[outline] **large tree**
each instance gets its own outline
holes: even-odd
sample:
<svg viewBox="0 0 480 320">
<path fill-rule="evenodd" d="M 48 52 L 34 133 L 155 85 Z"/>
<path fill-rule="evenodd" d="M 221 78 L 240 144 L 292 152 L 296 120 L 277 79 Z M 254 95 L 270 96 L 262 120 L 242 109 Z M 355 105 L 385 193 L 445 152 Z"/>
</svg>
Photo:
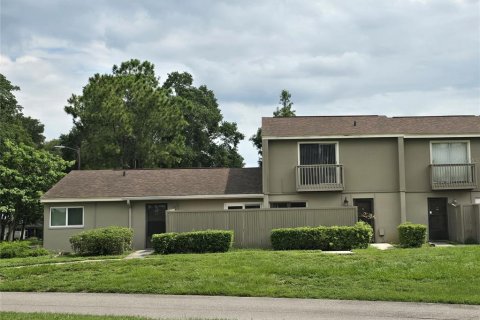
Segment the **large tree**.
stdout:
<svg viewBox="0 0 480 320">
<path fill-rule="evenodd" d="M 60 137 L 60 144 L 81 148 L 82 164 L 87 168 L 119 168 L 214 166 L 242 166 L 243 160 L 237 151 L 237 145 L 243 137 L 237 130 L 235 123 L 224 122 L 213 92 L 203 85 L 197 88 L 192 85 L 193 81 L 191 74 L 175 72 L 169 75 L 164 84 L 160 85 L 154 71 L 154 65 L 147 61 L 131 60 L 113 67 L 112 74 L 95 75 L 91 78 L 80 96 L 73 95 L 64 110 L 73 117 L 74 127 L 70 133 Z M 69 159 L 72 154 L 64 153 Z"/>
<path fill-rule="evenodd" d="M 4 234 L 7 226 L 8 230 L 7 239 L 11 238 L 13 230 L 18 226 L 22 226 L 22 234 L 26 224 L 37 223 L 41 218 L 43 213 L 42 206 L 39 200 L 41 195 L 55 184 L 64 174 L 65 169 L 70 163 L 46 151 L 29 146 L 22 143 L 18 144 L 5 138 L 0 144 L 0 239 L 4 239 Z"/>
<path fill-rule="evenodd" d="M 0 74 L 0 140 L 9 139 L 18 143 L 23 143 L 34 146 L 39 146 L 43 144 L 45 137 L 43 136 L 44 126 L 38 120 L 24 115 L 22 111 L 23 108 L 19 105 L 15 96 L 15 91 L 20 91 L 19 87 L 14 85 L 2 74 Z"/>
<path fill-rule="evenodd" d="M 281 91 L 279 105 L 280 103 L 281 107 L 277 107 L 273 114 L 274 117 L 295 117 L 296 115 L 295 110 L 292 110 L 293 103 L 291 100 L 291 94 L 285 89 Z M 262 129 L 258 128 L 256 133 L 250 137 L 250 140 L 257 149 L 259 156 L 258 162 L 260 166 L 262 163 Z"/>
<path fill-rule="evenodd" d="M 224 121 L 216 98 L 213 92 L 204 85 L 197 87 L 193 86 L 193 77 L 188 73 L 172 72 L 169 75 L 162 87 L 168 91 L 168 95 L 179 101 L 178 105 L 180 106 L 187 125 L 184 131 L 186 150 L 185 154 L 179 165 L 183 167 L 241 167 L 243 164 L 243 159 L 238 153 L 238 144 L 245 136 L 238 131 L 236 123 Z"/>
</svg>

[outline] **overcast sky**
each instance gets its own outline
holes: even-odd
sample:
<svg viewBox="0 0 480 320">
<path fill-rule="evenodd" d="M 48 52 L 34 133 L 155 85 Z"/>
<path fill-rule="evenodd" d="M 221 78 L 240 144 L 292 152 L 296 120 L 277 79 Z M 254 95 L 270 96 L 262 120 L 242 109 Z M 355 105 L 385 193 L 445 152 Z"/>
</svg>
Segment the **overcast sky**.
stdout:
<svg viewBox="0 0 480 320">
<path fill-rule="evenodd" d="M 257 154 L 248 138 L 255 132 L 263 116 L 270 116 L 277 106 L 281 89 L 290 90 L 297 115 L 381 114 L 390 116 L 460 114 L 480 114 L 480 1 L 454 0 L 410 1 L 367 0 L 331 1 L 132 1 L 0 0 L 1 18 L 1 72 L 22 90 L 16 95 L 26 114 L 39 119 L 44 124 L 47 140 L 69 131 L 72 125 L 71 117 L 64 113 L 63 108 L 71 94 L 80 94 L 83 87 L 94 73 L 110 73 L 113 65 L 132 58 L 154 62 L 158 76 L 164 79 L 171 71 L 186 71 L 193 74 L 195 85 L 205 84 L 215 92 L 226 121 L 236 121 L 247 138 L 240 146 L 240 153 L 244 156 L 247 166 L 256 166 Z"/>
</svg>

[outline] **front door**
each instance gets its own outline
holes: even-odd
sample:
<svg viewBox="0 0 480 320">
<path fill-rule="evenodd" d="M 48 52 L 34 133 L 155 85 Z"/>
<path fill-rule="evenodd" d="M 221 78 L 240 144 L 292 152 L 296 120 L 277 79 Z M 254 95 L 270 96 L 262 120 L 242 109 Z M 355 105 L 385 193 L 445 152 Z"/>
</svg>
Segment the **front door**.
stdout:
<svg viewBox="0 0 480 320">
<path fill-rule="evenodd" d="M 447 198 L 428 198 L 428 212 L 429 234 L 429 240 L 448 240 L 448 231 L 447 208 Z"/>
<path fill-rule="evenodd" d="M 146 204 L 146 247 L 151 249 L 151 238 L 153 234 L 166 233 L 166 217 L 167 203 L 157 203 L 155 204 Z"/>
<path fill-rule="evenodd" d="M 372 239 L 373 242 L 375 242 L 375 229 L 374 212 L 374 208 L 373 203 L 374 199 L 370 198 L 362 198 L 358 199 L 353 199 L 353 202 L 354 206 L 357 206 L 358 217 L 358 221 L 362 221 L 367 223 L 371 226 L 374 231 Z"/>
</svg>

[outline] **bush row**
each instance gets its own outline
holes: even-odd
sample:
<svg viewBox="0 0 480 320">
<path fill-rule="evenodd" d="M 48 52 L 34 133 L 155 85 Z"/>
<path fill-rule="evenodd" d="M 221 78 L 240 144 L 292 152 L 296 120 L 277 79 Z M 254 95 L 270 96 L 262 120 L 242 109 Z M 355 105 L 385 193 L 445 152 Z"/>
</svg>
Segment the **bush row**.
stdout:
<svg viewBox="0 0 480 320">
<path fill-rule="evenodd" d="M 132 246 L 133 234 L 133 230 L 123 227 L 113 226 L 111 227 L 101 228 L 84 231 L 69 238 L 73 250 L 76 254 L 83 255 L 109 255 L 122 254 L 126 251 L 131 250 Z"/>
<path fill-rule="evenodd" d="M 414 224 L 409 222 L 405 222 L 397 227 L 399 234 L 399 238 L 400 246 L 405 247 L 420 247 L 426 242 L 426 238 L 427 226 L 420 224 Z"/>
<path fill-rule="evenodd" d="M 156 234 L 152 236 L 152 244 L 155 252 L 163 254 L 176 253 L 194 253 L 217 252 L 226 252 L 231 248 L 233 241 L 233 231 L 215 230 L 208 230 L 206 231 L 201 231 L 181 233 L 172 233 Z"/>
<path fill-rule="evenodd" d="M 272 230 L 271 235 L 271 243 L 274 250 L 298 250 L 307 249 L 334 250 L 350 250 L 356 248 L 367 248 L 373 234 L 371 226 L 363 222 L 357 222 L 354 227 L 344 226 L 339 226 L 327 227 L 323 226 L 315 227 L 285 228 Z"/>
<path fill-rule="evenodd" d="M 16 241 L 12 242 L 0 242 L 0 258 L 20 258 L 36 256 L 48 255 L 49 251 L 43 248 L 35 246 L 29 241 Z"/>
</svg>

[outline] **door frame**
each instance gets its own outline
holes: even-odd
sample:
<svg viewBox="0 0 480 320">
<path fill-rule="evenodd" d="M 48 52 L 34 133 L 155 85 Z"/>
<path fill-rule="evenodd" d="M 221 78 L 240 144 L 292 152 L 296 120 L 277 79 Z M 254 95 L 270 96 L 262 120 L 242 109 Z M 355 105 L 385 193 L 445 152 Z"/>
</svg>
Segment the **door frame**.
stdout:
<svg viewBox="0 0 480 320">
<path fill-rule="evenodd" d="M 427 215 L 428 235 L 428 241 L 449 241 L 448 219 L 448 197 L 427 197 Z M 431 237 L 430 218 L 430 199 L 443 199 L 445 202 L 445 227 L 446 239 L 436 239 L 433 240 L 429 237 Z"/>
<path fill-rule="evenodd" d="M 148 242 L 148 215 L 147 206 L 150 205 L 165 205 L 165 231 L 166 229 L 166 212 L 168 209 L 168 203 L 166 202 L 153 202 L 149 203 L 145 203 L 145 239 L 144 244 L 145 248 L 148 248 L 147 244 Z"/>
<path fill-rule="evenodd" d="M 359 198 L 354 198 L 352 199 L 353 203 L 353 206 L 356 206 L 355 202 L 358 201 L 366 201 L 368 200 L 371 204 L 371 210 L 373 215 L 372 224 L 374 225 L 371 225 L 373 230 L 372 240 L 374 244 L 376 240 L 376 232 L 375 213 L 374 198 L 372 197 L 366 198 L 368 197 L 363 197 Z M 360 221 L 362 221 L 358 219 L 358 209 L 357 212 L 357 220 Z"/>
</svg>

